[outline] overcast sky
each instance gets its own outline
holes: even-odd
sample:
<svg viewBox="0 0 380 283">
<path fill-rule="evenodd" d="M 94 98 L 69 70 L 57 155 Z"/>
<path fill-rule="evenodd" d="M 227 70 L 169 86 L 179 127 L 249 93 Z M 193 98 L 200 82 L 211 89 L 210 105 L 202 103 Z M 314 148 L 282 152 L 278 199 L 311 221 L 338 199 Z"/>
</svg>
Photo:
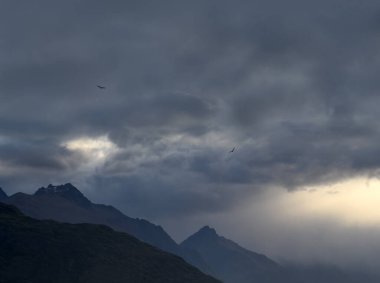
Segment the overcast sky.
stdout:
<svg viewBox="0 0 380 283">
<path fill-rule="evenodd" d="M 9 194 L 17 191 L 32 192 L 43 185 L 71 182 L 96 202 L 112 204 L 131 216 L 144 217 L 161 224 L 179 241 L 205 223 L 216 227 L 219 232 L 241 242 L 247 247 L 262 251 L 275 257 L 302 261 L 324 260 L 342 264 L 352 261 L 370 262 L 379 254 L 380 238 L 380 220 L 374 200 L 380 200 L 378 176 L 380 172 L 380 95 L 380 2 L 370 0 L 288 0 L 233 0 L 152 1 L 106 0 L 24 1 L 0 0 L 0 185 Z"/>
</svg>

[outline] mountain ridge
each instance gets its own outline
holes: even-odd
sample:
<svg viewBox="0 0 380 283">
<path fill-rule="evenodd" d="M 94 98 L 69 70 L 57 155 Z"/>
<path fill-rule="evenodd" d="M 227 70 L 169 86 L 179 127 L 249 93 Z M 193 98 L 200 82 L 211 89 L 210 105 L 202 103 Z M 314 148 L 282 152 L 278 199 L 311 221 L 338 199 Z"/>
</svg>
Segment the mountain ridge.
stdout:
<svg viewBox="0 0 380 283">
<path fill-rule="evenodd" d="M 213 271 L 212 275 L 226 283 L 233 283 L 237 282 L 241 283 L 264 282 L 279 282 L 282 277 L 287 276 L 282 267 L 278 264 L 264 255 L 247 250 L 236 243 L 217 234 L 216 230 L 208 226 L 204 226 L 198 231 L 183 241 L 180 245 L 187 248 L 195 250 L 198 252 Z"/>
<path fill-rule="evenodd" d="M 16 193 L 8 197 L 4 192 L 4 197 L 0 202 L 13 203 L 22 210 L 25 214 L 37 216 L 38 219 L 53 219 L 63 222 L 67 222 L 104 224 L 110 226 L 115 230 L 130 233 L 131 229 L 135 237 L 147 243 L 150 239 L 152 245 L 186 259 L 186 261 L 204 272 L 222 280 L 226 283 L 255 283 L 259 282 L 268 283 L 358 283 L 364 282 L 369 283 L 380 283 L 378 275 L 369 275 L 350 270 L 342 270 L 330 265 L 323 266 L 284 264 L 279 264 L 264 255 L 246 249 L 231 240 L 219 235 L 215 229 L 209 226 L 205 226 L 189 237 L 179 245 L 167 234 L 161 226 L 153 224 L 146 220 L 130 218 L 112 206 L 101 204 L 87 203 L 87 199 L 82 193 L 78 194 L 73 184 L 68 183 L 64 185 L 42 187 L 33 194 Z M 152 236 L 156 232 L 163 242 L 152 241 Z M 162 247 L 165 243 L 170 245 Z"/>
<path fill-rule="evenodd" d="M 37 190 L 34 194 L 34 196 L 39 196 L 43 195 L 56 194 L 61 196 L 69 200 L 76 202 L 80 205 L 85 206 L 89 206 L 92 204 L 90 200 L 86 198 L 82 192 L 81 192 L 74 186 L 70 183 L 65 183 L 67 184 L 54 186 L 55 185 L 50 184 L 46 187 L 42 187 Z"/>
<path fill-rule="evenodd" d="M 132 218 L 124 214 L 113 206 L 93 203 L 89 200 L 74 186 L 70 183 L 56 186 L 50 184 L 46 187 L 39 188 L 34 194 L 16 193 L 2 200 L 3 202 L 14 205 L 27 215 L 40 220 L 55 220 L 61 222 L 74 223 L 89 223 L 106 225 L 118 231 L 125 232 L 137 238 L 142 241 L 166 251 L 177 255 L 184 258 L 187 262 L 195 266 L 205 272 L 210 273 L 209 267 L 204 262 L 200 256 L 195 252 L 179 246 L 165 231 L 161 226 L 152 223 L 144 219 L 138 219 Z"/>
<path fill-rule="evenodd" d="M 116 283 L 221 283 L 217 280 L 202 273 L 179 257 L 163 251 L 142 242 L 126 233 L 118 232 L 104 225 L 59 223 L 51 220 L 37 220 L 26 216 L 15 206 L 0 203 L 0 283 L 48 283 L 52 282 L 63 283 L 101 283 L 105 282 Z"/>
</svg>

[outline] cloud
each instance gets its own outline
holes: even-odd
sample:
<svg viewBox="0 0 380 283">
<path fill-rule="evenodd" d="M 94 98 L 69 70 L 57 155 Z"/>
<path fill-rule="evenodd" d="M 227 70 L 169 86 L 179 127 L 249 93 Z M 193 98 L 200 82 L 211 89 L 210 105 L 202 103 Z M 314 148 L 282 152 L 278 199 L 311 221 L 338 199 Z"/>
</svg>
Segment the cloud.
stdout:
<svg viewBox="0 0 380 283">
<path fill-rule="evenodd" d="M 4 0 L 0 5 L 0 183 L 9 192 L 30 191 L 45 184 L 74 182 L 94 200 L 112 203 L 132 215 L 168 222 L 171 215 L 177 215 L 178 223 L 191 216 L 204 217 L 232 211 L 269 188 L 280 187 L 292 192 L 307 186 L 333 183 L 357 176 L 377 176 L 380 169 L 378 113 L 379 95 L 379 18 L 380 4 L 374 1 L 278 1 L 167 1 L 163 3 L 134 1 L 25 1 L 17 2 Z M 84 137 L 93 141 L 104 136 L 117 150 L 91 167 L 87 166 L 91 155 L 63 146 L 70 141 L 77 141 Z M 97 90 L 96 84 L 106 85 L 106 91 Z M 235 146 L 235 153 L 228 153 Z"/>
</svg>

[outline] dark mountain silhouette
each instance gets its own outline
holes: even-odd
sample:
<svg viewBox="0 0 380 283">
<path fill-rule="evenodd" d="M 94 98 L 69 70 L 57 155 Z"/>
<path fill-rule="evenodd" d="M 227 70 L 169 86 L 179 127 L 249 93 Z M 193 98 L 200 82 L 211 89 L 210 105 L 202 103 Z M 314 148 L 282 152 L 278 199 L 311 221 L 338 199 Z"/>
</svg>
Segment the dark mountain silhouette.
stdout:
<svg viewBox="0 0 380 283">
<path fill-rule="evenodd" d="M 0 283 L 49 283 L 53 282 L 62 283 L 120 283 L 165 283 L 216 283 L 220 281 L 203 274 L 197 269 L 188 264 L 179 257 L 162 251 L 140 241 L 133 237 L 121 232 L 116 232 L 107 226 L 90 224 L 67 224 L 50 221 L 37 220 L 24 216 L 16 207 L 0 203 Z"/>
<path fill-rule="evenodd" d="M 69 183 L 63 185 L 55 186 L 51 185 L 38 189 L 33 196 L 23 193 L 17 193 L 2 201 L 14 205 L 19 208 L 22 212 L 31 217 L 42 220 L 47 219 L 70 223 L 89 223 L 106 225 L 118 231 L 125 232 L 141 240 L 165 251 L 170 252 L 182 257 L 188 262 L 199 268 L 205 272 L 209 272 L 208 267 L 197 253 L 181 247 L 165 232 L 161 226 L 155 225 L 145 220 L 130 218 L 122 213 L 114 207 L 100 204 L 94 204 L 89 200 L 75 187 Z"/>
<path fill-rule="evenodd" d="M 275 262 L 263 255 L 245 249 L 232 241 L 218 235 L 215 230 L 207 226 L 205 226 L 197 232 L 184 241 L 180 246 L 196 250 L 210 267 L 214 271 L 213 275 L 227 283 L 233 283 L 237 282 L 242 283 L 265 282 L 286 282 L 288 275 L 282 267 Z"/>
<path fill-rule="evenodd" d="M 8 198 L 7 194 L 3 191 L 1 187 L 0 188 L 0 201 L 4 200 Z"/>
<path fill-rule="evenodd" d="M 52 196 L 57 195 L 66 199 L 70 201 L 72 201 L 83 207 L 89 207 L 91 206 L 91 202 L 75 187 L 72 184 L 68 183 L 64 185 L 54 186 L 50 184 L 45 188 L 46 187 L 43 187 L 37 190 L 34 195 L 38 197 L 39 196 L 45 196 L 43 195 Z"/>
</svg>

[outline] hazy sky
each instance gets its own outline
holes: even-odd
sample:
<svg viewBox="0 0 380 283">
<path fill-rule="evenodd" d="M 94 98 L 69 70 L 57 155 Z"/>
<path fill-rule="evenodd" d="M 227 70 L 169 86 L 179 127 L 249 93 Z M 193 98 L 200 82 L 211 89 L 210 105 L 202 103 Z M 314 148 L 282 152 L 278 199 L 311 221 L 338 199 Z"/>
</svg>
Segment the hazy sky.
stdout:
<svg viewBox="0 0 380 283">
<path fill-rule="evenodd" d="M 131 216 L 144 217 L 161 224 L 179 241 L 204 224 L 215 226 L 221 234 L 275 257 L 303 261 L 326 261 L 343 264 L 360 262 L 366 264 L 380 255 L 380 212 L 376 210 L 380 199 L 380 130 L 379 126 L 380 112 L 380 2 L 352 0 L 271 0 L 253 1 L 233 0 L 153 1 L 106 0 L 26 1 L 0 0 L 0 185 L 8 193 L 19 191 L 31 192 L 44 185 L 72 182 L 94 201 L 113 204 Z M 107 88 L 101 91 L 96 85 L 103 85 Z"/>
</svg>

